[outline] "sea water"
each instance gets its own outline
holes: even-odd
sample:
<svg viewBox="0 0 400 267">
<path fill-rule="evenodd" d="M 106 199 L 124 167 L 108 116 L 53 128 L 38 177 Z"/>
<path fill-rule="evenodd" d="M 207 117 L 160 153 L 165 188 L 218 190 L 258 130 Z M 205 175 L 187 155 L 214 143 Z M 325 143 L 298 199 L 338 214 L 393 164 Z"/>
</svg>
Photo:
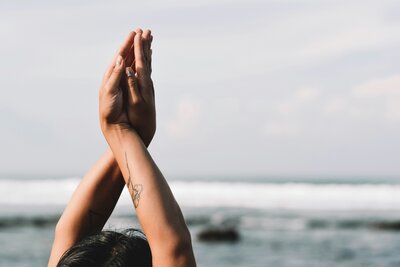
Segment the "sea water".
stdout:
<svg viewBox="0 0 400 267">
<path fill-rule="evenodd" d="M 172 190 L 183 211 L 193 239 L 193 246 L 198 266 L 276 266 L 378 266 L 400 266 L 400 180 L 393 178 L 315 178 L 227 177 L 223 178 L 203 177 L 175 179 L 169 181 Z M 55 224 L 72 193 L 79 182 L 79 178 L 52 179 L 22 179 L 5 177 L 0 180 L 0 266 L 46 266 L 54 234 Z M 125 189 L 116 208 L 105 229 L 119 230 L 129 227 L 140 227 Z M 234 229 L 240 235 L 237 241 L 206 242 L 199 239 L 200 233 L 214 227 Z"/>
</svg>

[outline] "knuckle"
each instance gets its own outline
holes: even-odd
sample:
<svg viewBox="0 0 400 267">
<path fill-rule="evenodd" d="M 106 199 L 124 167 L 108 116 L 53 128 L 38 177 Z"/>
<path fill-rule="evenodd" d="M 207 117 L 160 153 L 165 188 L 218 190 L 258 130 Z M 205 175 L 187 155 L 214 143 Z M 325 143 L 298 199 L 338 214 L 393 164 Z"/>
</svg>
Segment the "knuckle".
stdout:
<svg viewBox="0 0 400 267">
<path fill-rule="evenodd" d="M 102 95 L 106 94 L 107 93 L 111 90 L 111 88 L 108 84 L 106 85 L 102 88 Z"/>
<path fill-rule="evenodd" d="M 136 79 L 135 80 L 133 79 L 129 79 L 128 84 L 130 88 L 131 91 L 134 92 L 138 89 L 138 83 Z"/>
<path fill-rule="evenodd" d="M 128 77 L 127 79 L 128 83 L 128 85 L 132 88 L 136 87 L 136 83 L 132 77 Z"/>
<path fill-rule="evenodd" d="M 120 67 L 114 67 L 113 71 L 114 73 L 119 74 L 124 71 L 124 69 Z"/>
<path fill-rule="evenodd" d="M 119 89 L 115 87 L 110 85 L 106 85 L 103 90 L 102 97 L 108 97 L 113 96 L 117 94 Z"/>
</svg>

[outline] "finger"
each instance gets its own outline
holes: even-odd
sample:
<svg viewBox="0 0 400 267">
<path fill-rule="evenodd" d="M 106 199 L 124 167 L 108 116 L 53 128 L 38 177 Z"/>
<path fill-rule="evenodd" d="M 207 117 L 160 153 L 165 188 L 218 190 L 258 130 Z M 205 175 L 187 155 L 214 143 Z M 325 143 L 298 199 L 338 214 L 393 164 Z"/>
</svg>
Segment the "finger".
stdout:
<svg viewBox="0 0 400 267">
<path fill-rule="evenodd" d="M 152 72 L 152 50 L 151 45 L 153 40 L 153 36 L 151 34 L 150 39 L 149 54 L 149 71 L 151 75 Z"/>
<path fill-rule="evenodd" d="M 153 35 L 150 35 L 149 40 L 149 48 L 150 50 L 151 46 L 153 39 Z"/>
<path fill-rule="evenodd" d="M 143 41 L 142 37 L 143 33 L 141 29 L 137 29 L 134 43 L 135 49 L 135 60 L 136 74 L 138 83 L 140 90 L 141 95 L 144 100 L 150 100 L 154 98 L 153 88 L 153 84 L 150 77 L 146 64 L 144 54 Z"/>
<path fill-rule="evenodd" d="M 153 37 L 150 31 L 150 35 L 149 35 L 146 49 L 146 53 L 147 63 L 149 75 L 151 75 L 152 70 L 151 63 L 151 52 L 152 54 L 151 47 Z"/>
<path fill-rule="evenodd" d="M 133 43 L 134 39 L 136 33 L 133 31 L 131 32 L 130 32 L 123 42 L 118 50 L 117 54 L 113 57 L 112 63 L 110 65 L 107 69 L 104 75 L 103 80 L 103 84 L 108 80 L 114 69 L 117 58 L 120 54 L 122 57 L 126 57 L 128 55 L 129 51 L 129 49 L 133 47 Z M 133 50 L 132 53 L 133 55 Z"/>
<path fill-rule="evenodd" d="M 118 51 L 118 54 L 125 58 L 125 60 L 133 44 L 136 33 L 133 31 L 129 33 L 125 40 L 120 47 Z"/>
<path fill-rule="evenodd" d="M 132 68 L 131 67 L 127 67 L 126 70 L 126 75 L 127 77 L 126 82 L 127 80 L 128 96 L 129 104 L 135 104 L 139 102 L 141 98 L 141 96 L 138 88 L 136 79 L 135 74 Z"/>
<path fill-rule="evenodd" d="M 151 75 L 152 72 L 152 49 L 150 49 L 150 54 L 149 67 L 149 71 Z"/>
<path fill-rule="evenodd" d="M 125 65 L 128 66 L 132 66 L 134 59 L 134 43 L 133 41 L 128 51 L 125 61 Z M 133 32 L 133 39 L 134 41 L 134 37 L 136 34 L 137 33 Z"/>
<path fill-rule="evenodd" d="M 119 90 L 120 86 L 119 86 L 123 71 L 124 71 L 124 60 L 122 56 L 118 54 L 115 65 L 109 78 L 107 81 L 105 86 L 106 90 L 113 94 L 114 93 Z"/>
<path fill-rule="evenodd" d="M 143 50 L 142 30 L 138 29 L 135 36 L 134 43 L 135 64 L 135 69 L 138 76 L 139 80 L 145 76 L 146 75 L 145 62 Z"/>
<path fill-rule="evenodd" d="M 148 65 L 149 55 L 150 43 L 150 39 L 151 31 L 149 30 L 145 30 L 143 33 L 142 37 L 143 43 L 143 50 L 146 63 L 147 67 Z"/>
</svg>

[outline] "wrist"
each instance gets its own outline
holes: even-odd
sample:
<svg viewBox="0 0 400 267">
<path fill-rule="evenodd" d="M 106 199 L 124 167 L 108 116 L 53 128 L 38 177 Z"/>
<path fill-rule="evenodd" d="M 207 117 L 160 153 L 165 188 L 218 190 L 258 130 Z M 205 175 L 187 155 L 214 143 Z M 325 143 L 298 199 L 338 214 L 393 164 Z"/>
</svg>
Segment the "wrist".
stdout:
<svg viewBox="0 0 400 267">
<path fill-rule="evenodd" d="M 117 156 L 122 152 L 127 145 L 131 145 L 133 144 L 141 146 L 146 147 L 138 133 L 131 127 L 127 127 L 124 125 L 109 125 L 109 126 L 102 128 L 104 136 L 113 154 L 114 159 L 116 160 Z"/>
<path fill-rule="evenodd" d="M 126 124 L 102 124 L 101 127 L 102 132 L 106 140 L 109 144 L 112 139 L 120 139 L 128 133 L 136 133 L 133 128 Z"/>
<path fill-rule="evenodd" d="M 109 123 L 104 120 L 101 120 L 100 123 L 100 127 L 104 135 L 105 135 L 120 131 L 133 130 L 133 128 L 127 123 Z"/>
</svg>

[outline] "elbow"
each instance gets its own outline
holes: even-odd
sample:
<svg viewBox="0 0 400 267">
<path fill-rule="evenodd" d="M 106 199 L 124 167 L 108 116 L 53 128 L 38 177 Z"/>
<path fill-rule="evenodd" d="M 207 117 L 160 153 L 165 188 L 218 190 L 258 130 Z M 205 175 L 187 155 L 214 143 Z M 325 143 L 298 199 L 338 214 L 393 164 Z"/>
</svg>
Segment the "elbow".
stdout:
<svg viewBox="0 0 400 267">
<path fill-rule="evenodd" d="M 194 256 L 191 239 L 190 237 L 190 233 L 188 231 L 188 233 L 183 239 L 182 237 L 179 243 L 178 242 L 173 253 L 172 257 L 174 260 L 174 266 L 196 267 L 195 257 Z"/>
<path fill-rule="evenodd" d="M 162 244 L 158 243 L 157 247 L 151 246 L 153 261 L 153 266 L 157 265 L 164 266 L 176 266 L 195 267 L 196 265 L 190 235 L 189 233 L 180 233 L 180 235 L 173 238 Z"/>
<path fill-rule="evenodd" d="M 171 245 L 171 250 L 172 254 L 176 257 L 180 257 L 189 255 L 193 253 L 191 235 L 188 229 L 186 228 L 182 230 L 182 232 L 175 236 L 177 237 L 174 241 L 172 247 Z"/>
<path fill-rule="evenodd" d="M 191 235 L 188 229 L 186 228 L 183 232 L 180 237 L 179 242 L 178 244 L 183 248 L 185 248 L 189 246 L 191 249 L 192 244 Z"/>
<path fill-rule="evenodd" d="M 196 266 L 195 263 L 190 234 L 186 229 L 182 229 L 178 231 L 169 232 L 168 236 L 164 236 L 161 240 L 164 240 L 164 242 L 157 242 L 150 244 L 151 251 L 153 256 L 153 260 L 162 262 L 156 265 L 166 266 L 182 266 L 189 267 Z M 152 264 L 154 266 L 157 264 Z"/>
</svg>

